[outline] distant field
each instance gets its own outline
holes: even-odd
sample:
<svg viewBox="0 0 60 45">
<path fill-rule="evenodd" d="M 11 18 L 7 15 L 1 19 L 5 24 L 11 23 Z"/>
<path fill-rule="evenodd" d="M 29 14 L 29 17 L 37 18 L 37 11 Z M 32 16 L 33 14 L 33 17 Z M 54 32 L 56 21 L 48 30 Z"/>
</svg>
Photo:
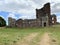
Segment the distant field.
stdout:
<svg viewBox="0 0 60 45">
<path fill-rule="evenodd" d="M 37 43 L 41 41 L 41 39 L 42 35 L 47 32 L 47 34 L 48 32 L 51 39 L 51 45 L 60 45 L 60 25 L 56 25 L 54 26 L 49 27 L 37 28 L 20 28 L 22 29 L 18 28 L 0 28 L 0 45 L 40 45 Z"/>
</svg>

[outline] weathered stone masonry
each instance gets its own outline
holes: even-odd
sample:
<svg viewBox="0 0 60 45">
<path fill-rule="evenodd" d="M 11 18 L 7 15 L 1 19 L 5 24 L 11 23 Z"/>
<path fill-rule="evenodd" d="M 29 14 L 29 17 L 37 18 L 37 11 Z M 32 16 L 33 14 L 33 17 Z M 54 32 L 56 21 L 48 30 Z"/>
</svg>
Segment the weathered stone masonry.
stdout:
<svg viewBox="0 0 60 45">
<path fill-rule="evenodd" d="M 16 20 L 10 17 L 8 19 L 8 25 L 11 27 L 20 27 L 18 28 L 27 27 L 42 27 L 49 26 L 53 24 L 56 24 L 56 15 L 51 15 L 50 4 L 51 3 L 46 3 L 48 4 L 45 4 L 43 8 L 39 9 L 36 9 L 36 19 L 26 19 L 24 20 L 20 19 Z"/>
</svg>

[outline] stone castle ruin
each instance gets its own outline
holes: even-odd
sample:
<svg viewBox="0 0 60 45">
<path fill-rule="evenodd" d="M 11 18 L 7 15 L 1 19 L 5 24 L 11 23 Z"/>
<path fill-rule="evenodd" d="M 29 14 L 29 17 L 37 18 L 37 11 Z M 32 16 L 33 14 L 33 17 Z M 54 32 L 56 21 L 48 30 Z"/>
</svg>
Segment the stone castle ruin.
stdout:
<svg viewBox="0 0 60 45">
<path fill-rule="evenodd" d="M 36 19 L 24 19 L 26 20 L 19 19 L 17 20 L 10 17 L 8 19 L 8 26 L 13 27 L 17 27 L 21 28 L 24 27 L 22 28 L 27 27 L 41 27 L 50 26 L 54 24 L 56 24 L 56 15 L 51 15 L 50 4 L 51 3 L 47 3 L 44 5 L 45 6 L 40 9 L 36 9 Z"/>
</svg>

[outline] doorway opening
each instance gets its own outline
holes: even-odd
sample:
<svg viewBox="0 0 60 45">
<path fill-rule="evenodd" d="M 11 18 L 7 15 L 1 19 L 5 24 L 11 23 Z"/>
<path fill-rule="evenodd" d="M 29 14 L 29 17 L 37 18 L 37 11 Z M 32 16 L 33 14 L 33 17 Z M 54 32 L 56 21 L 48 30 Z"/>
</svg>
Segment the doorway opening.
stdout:
<svg viewBox="0 0 60 45">
<path fill-rule="evenodd" d="M 44 27 L 46 27 L 46 22 L 44 22 Z"/>
</svg>

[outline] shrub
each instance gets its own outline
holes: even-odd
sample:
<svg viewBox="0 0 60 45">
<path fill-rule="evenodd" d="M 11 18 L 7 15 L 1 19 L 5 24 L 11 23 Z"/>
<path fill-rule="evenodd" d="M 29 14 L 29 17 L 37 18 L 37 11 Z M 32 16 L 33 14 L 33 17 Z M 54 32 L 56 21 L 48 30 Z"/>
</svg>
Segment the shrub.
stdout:
<svg viewBox="0 0 60 45">
<path fill-rule="evenodd" d="M 6 26 L 6 22 L 1 16 L 0 19 L 0 27 Z"/>
</svg>

